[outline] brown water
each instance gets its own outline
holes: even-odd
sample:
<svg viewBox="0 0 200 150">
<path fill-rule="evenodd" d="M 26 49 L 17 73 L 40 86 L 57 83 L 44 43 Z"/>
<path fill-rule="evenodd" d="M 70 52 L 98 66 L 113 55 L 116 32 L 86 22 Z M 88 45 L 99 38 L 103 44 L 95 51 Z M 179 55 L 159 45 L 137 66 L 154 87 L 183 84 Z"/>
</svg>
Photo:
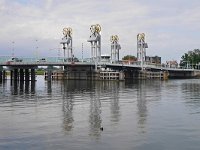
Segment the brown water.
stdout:
<svg viewBox="0 0 200 150">
<path fill-rule="evenodd" d="M 44 149 L 95 150 L 109 149 L 110 150 L 195 150 L 200 149 L 200 80 L 180 80 L 158 81 L 153 80 L 149 81 L 105 82 L 101 81 L 97 82 L 85 81 L 53 81 L 49 83 L 45 81 L 42 76 L 38 76 L 35 84 L 11 84 L 9 80 L 0 84 L 0 149 Z M 103 126 L 103 131 L 99 129 Z"/>
</svg>

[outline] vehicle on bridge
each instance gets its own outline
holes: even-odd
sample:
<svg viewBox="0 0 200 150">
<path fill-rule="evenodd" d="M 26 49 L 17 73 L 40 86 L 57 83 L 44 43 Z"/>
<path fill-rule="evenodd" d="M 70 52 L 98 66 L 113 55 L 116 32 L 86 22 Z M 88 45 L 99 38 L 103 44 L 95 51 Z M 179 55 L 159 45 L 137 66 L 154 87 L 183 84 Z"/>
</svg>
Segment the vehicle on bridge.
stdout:
<svg viewBox="0 0 200 150">
<path fill-rule="evenodd" d="M 44 58 L 40 58 L 42 59 L 38 59 L 37 62 L 46 62 L 46 59 Z"/>
<path fill-rule="evenodd" d="M 9 59 L 8 62 L 22 62 L 22 59 L 20 59 L 16 57 L 13 57 Z"/>
</svg>

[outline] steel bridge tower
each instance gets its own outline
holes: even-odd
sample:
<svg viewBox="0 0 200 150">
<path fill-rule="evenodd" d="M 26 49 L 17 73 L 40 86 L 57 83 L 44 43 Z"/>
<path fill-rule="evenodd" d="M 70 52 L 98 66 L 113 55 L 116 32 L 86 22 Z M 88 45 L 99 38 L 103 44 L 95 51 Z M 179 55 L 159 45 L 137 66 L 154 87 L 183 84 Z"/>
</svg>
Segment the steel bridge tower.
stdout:
<svg viewBox="0 0 200 150">
<path fill-rule="evenodd" d="M 69 26 L 68 28 L 64 28 L 63 31 L 63 33 L 64 37 L 63 37 L 61 42 L 59 43 L 62 44 L 64 52 L 64 61 L 70 62 L 68 61 L 73 61 L 73 57 L 72 42 L 72 30 Z M 66 49 L 67 51 L 67 58 L 66 55 Z"/>
<path fill-rule="evenodd" d="M 146 48 L 148 48 L 148 46 L 146 42 L 145 41 L 145 34 L 143 33 L 139 33 L 137 36 L 137 61 L 140 62 L 141 67 L 143 70 L 144 61 L 145 63 L 146 52 Z"/>
<path fill-rule="evenodd" d="M 120 44 L 118 43 L 119 39 L 117 35 L 112 35 L 110 39 L 111 43 L 111 63 L 115 63 L 119 61 L 119 51 L 121 48 Z"/>
<path fill-rule="evenodd" d="M 97 70 L 97 65 L 100 61 L 101 63 L 101 34 L 100 36 L 101 26 L 98 24 L 94 25 L 91 25 L 90 29 L 91 33 L 89 38 L 88 41 L 89 42 L 91 43 L 91 61 L 95 63 L 96 68 Z"/>
</svg>

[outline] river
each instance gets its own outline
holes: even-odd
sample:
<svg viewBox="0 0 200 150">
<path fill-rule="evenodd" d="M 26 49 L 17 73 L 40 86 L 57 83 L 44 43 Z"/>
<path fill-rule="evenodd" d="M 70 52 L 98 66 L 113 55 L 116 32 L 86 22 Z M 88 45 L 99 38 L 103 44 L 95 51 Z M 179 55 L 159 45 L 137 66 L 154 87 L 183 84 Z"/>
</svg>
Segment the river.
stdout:
<svg viewBox="0 0 200 150">
<path fill-rule="evenodd" d="M 126 81 L 122 82 L 114 81 L 81 81 L 83 80 L 56 81 L 48 82 L 44 80 L 43 76 L 38 76 L 35 83 L 11 83 L 10 80 L 0 83 L 0 149 L 6 149 L 10 150 L 17 149 L 41 149 L 56 150 L 54 149 L 85 150 L 103 150 L 101 149 L 117 150 L 199 150 L 200 146 L 200 80 L 196 79 L 184 80 L 169 80 L 165 81 L 155 80 Z"/>
</svg>

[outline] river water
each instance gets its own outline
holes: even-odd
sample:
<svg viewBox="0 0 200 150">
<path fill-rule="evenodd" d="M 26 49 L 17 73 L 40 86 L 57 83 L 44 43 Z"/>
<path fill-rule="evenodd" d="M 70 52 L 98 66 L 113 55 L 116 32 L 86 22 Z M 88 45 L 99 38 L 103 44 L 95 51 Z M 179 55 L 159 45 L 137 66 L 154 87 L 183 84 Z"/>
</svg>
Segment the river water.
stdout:
<svg viewBox="0 0 200 150">
<path fill-rule="evenodd" d="M 115 81 L 84 81 L 78 80 L 46 82 L 42 76 L 38 76 L 35 84 L 31 83 L 27 84 L 12 83 L 8 80 L 0 84 L 0 149 L 44 149 L 53 150 L 57 149 L 78 150 L 103 150 L 101 149 L 117 150 L 200 150 L 200 80 L 196 79 L 184 80 L 170 80 L 166 81 L 154 80 L 132 81 L 119 82 Z"/>
</svg>

